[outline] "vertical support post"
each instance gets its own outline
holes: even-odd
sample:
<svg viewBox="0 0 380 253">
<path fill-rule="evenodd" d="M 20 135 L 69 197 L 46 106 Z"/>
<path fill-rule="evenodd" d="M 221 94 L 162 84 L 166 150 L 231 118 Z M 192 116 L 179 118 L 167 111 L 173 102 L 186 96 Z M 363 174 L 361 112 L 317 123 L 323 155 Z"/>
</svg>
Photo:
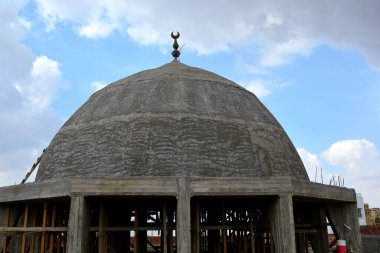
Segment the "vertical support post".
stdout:
<svg viewBox="0 0 380 253">
<path fill-rule="evenodd" d="M 107 232 L 103 230 L 106 225 L 106 212 L 104 207 L 103 200 L 100 204 L 99 213 L 99 253 L 107 253 L 108 246 L 107 245 Z"/>
<path fill-rule="evenodd" d="M 178 190 L 177 213 L 177 217 L 182 217 L 179 219 L 177 219 L 177 252 L 186 253 L 191 253 L 191 220 L 190 191 L 187 178 L 179 178 L 177 184 L 178 182 Z"/>
<path fill-rule="evenodd" d="M 51 222 L 51 227 L 55 227 L 56 210 L 56 205 L 53 205 L 52 215 Z M 50 236 L 50 244 L 49 242 L 50 246 L 49 249 L 50 253 L 53 253 L 54 240 L 54 236 L 53 232 Z"/>
<path fill-rule="evenodd" d="M 329 248 L 327 228 L 325 224 L 326 224 L 326 216 L 325 216 L 323 208 L 320 208 L 319 211 L 319 226 L 320 240 L 322 253 L 327 253 Z"/>
<path fill-rule="evenodd" d="M 26 228 L 28 223 L 28 212 L 29 208 L 28 204 L 25 205 L 24 218 L 24 223 L 23 227 Z M 22 239 L 21 253 L 25 253 L 26 243 L 26 237 L 24 232 Z"/>
<path fill-rule="evenodd" d="M 71 198 L 71 202 L 69 216 L 68 232 L 67 241 L 67 251 L 70 252 L 82 253 L 86 252 L 87 248 L 88 228 L 88 218 L 86 201 L 84 196 L 78 195 L 72 195 Z M 64 238 L 62 241 L 64 242 Z"/>
<path fill-rule="evenodd" d="M 294 221 L 293 212 L 293 203 L 291 195 L 280 195 L 273 203 L 270 209 L 270 215 L 273 232 L 273 237 L 275 245 L 275 250 L 277 253 L 288 252 L 296 252 L 295 235 Z"/>
<path fill-rule="evenodd" d="M 42 229 L 41 242 L 40 249 L 40 253 L 44 253 L 45 251 L 45 240 L 46 234 L 45 230 L 47 217 L 47 204 L 45 201 L 44 205 L 43 214 Z"/>
<path fill-rule="evenodd" d="M 5 222 L 4 227 L 9 227 L 10 223 L 10 207 L 8 204 L 6 211 Z M 3 252 L 6 252 L 7 250 L 7 245 L 8 247 L 7 242 L 8 242 L 7 239 L 8 239 L 6 235 L 5 235 L 3 239 Z"/>
<path fill-rule="evenodd" d="M 139 209 L 137 205 L 136 204 L 135 213 L 135 217 L 134 228 L 135 226 L 134 235 L 134 253 L 139 253 L 139 232 L 136 228 L 140 227 L 139 226 L 139 219 L 140 221 L 139 213 Z"/>
<path fill-rule="evenodd" d="M 32 238 L 30 245 L 30 253 L 34 253 L 35 245 L 36 233 L 33 233 Z M 37 209 L 36 205 L 33 210 L 33 215 L 32 226 L 35 227 L 36 227 L 37 210 Z"/>
<path fill-rule="evenodd" d="M 222 232 L 223 240 L 223 253 L 227 253 L 227 228 L 225 227 L 226 225 L 226 214 L 224 204 L 222 207 L 222 224 L 223 228 Z"/>
<path fill-rule="evenodd" d="M 250 233 L 251 249 L 251 253 L 255 253 L 255 240 L 254 236 L 253 223 L 253 215 L 251 212 L 249 218 L 250 229 Z"/>
<path fill-rule="evenodd" d="M 162 211 L 162 251 L 160 252 L 167 253 L 168 248 L 168 244 L 167 240 L 168 236 L 167 223 L 167 210 L 166 201 L 164 201 Z"/>
</svg>

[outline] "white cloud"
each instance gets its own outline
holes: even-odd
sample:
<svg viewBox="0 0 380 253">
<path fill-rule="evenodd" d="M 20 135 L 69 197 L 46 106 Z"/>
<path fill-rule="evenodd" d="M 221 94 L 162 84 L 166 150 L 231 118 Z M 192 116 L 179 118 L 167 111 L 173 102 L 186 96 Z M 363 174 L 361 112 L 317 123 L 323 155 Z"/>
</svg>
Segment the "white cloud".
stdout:
<svg viewBox="0 0 380 253">
<path fill-rule="evenodd" d="M 91 38 L 104 38 L 108 36 L 112 33 L 115 28 L 116 27 L 112 24 L 109 24 L 96 21 L 92 23 L 91 23 L 80 28 L 78 32 L 80 36 Z"/>
<path fill-rule="evenodd" d="M 28 105 L 35 109 L 41 109 L 49 107 L 51 103 L 56 96 L 59 90 L 65 87 L 65 83 L 63 81 L 61 72 L 59 67 L 59 63 L 45 56 L 41 56 L 36 58 L 33 64 L 30 74 L 28 78 L 20 82 L 15 83 L 15 87 L 20 94 Z"/>
<path fill-rule="evenodd" d="M 263 56 L 260 62 L 262 66 L 272 67 L 282 65 L 288 63 L 295 56 L 300 54 L 305 55 L 309 55 L 313 47 L 313 43 L 309 41 L 303 39 L 299 39 L 295 40 L 291 39 L 290 40 L 276 45 L 269 46 Z"/>
<path fill-rule="evenodd" d="M 269 82 L 261 79 L 254 79 L 256 80 L 252 80 L 247 83 L 241 82 L 245 88 L 256 95 L 256 96 L 261 98 L 267 96 L 271 94 L 273 92 L 270 90 L 270 86 Z"/>
<path fill-rule="evenodd" d="M 331 145 L 327 150 L 323 152 L 322 157 L 326 159 L 330 164 L 344 168 L 345 170 L 344 178 L 352 183 L 352 187 L 363 194 L 365 201 L 373 205 L 380 207 L 380 153 L 375 144 L 365 139 L 353 139 L 349 140 L 339 141 Z"/>
<path fill-rule="evenodd" d="M 347 169 L 349 173 L 350 173 L 359 179 L 365 179 L 372 178 L 375 176 L 380 176 L 380 161 L 379 152 L 376 147 L 374 143 L 364 139 L 354 139 L 350 140 L 339 141 L 331 145 L 327 150 L 323 152 L 323 157 L 333 165 L 337 166 L 341 166 Z"/>
<path fill-rule="evenodd" d="M 257 78 L 259 79 L 254 79 L 247 82 L 242 81 L 238 82 L 238 83 L 242 84 L 245 88 L 255 94 L 257 97 L 262 98 L 272 94 L 273 91 L 278 90 L 291 85 L 291 82 L 289 82 L 281 80 L 275 80 L 263 79 Z"/>
<path fill-rule="evenodd" d="M 8 1 L 0 5 L 0 53 L 0 76 L 0 138 L 1 142 L 0 149 L 0 185 L 7 185 L 21 182 L 27 171 L 34 162 L 38 155 L 48 143 L 61 124 L 61 120 L 50 105 L 64 84 L 58 63 L 45 56 L 36 57 L 30 49 L 21 43 L 28 28 L 27 21 L 23 22 L 23 18 L 18 16 L 18 11 L 24 7 L 24 1 Z"/>
<path fill-rule="evenodd" d="M 380 52 L 378 44 L 380 40 L 380 16 L 377 12 L 380 8 L 380 2 L 376 0 L 369 0 L 364 2 L 352 0 L 346 0 L 328 1 L 330 0 L 296 2 L 291 0 L 279 1 L 249 1 L 241 0 L 237 2 L 231 1 L 194 1 L 177 3 L 167 0 L 158 1 L 138 0 L 131 1 L 115 0 L 99 0 L 67 1 L 37 0 L 39 10 L 42 16 L 46 19 L 49 29 L 53 29 L 57 22 L 68 21 L 73 24 L 73 29 L 77 31 L 79 35 L 92 38 L 101 37 L 106 37 L 116 30 L 126 33 L 135 40 L 142 44 L 155 44 L 160 46 L 169 44 L 169 32 L 178 30 L 183 34 L 179 43 L 186 44 L 190 50 L 194 50 L 201 54 L 207 54 L 230 49 L 231 45 L 237 46 L 252 43 L 261 46 L 262 58 L 260 62 L 265 66 L 275 66 L 289 62 L 294 57 L 298 55 L 307 55 L 317 46 L 323 42 L 337 48 L 355 48 L 362 52 L 370 64 L 376 68 L 380 68 Z"/>
<path fill-rule="evenodd" d="M 91 87 L 96 91 L 97 91 L 105 87 L 107 84 L 102 82 L 96 81 L 95 81 L 91 83 Z"/>
<path fill-rule="evenodd" d="M 297 148 L 297 150 L 306 169 L 309 176 L 310 180 L 315 181 L 316 181 L 316 174 L 318 175 L 320 173 L 321 163 L 317 155 L 310 152 L 303 148 Z M 318 176 L 317 178 L 317 182 L 320 182 L 320 178 Z M 316 167 L 317 169 L 317 174 L 316 171 Z"/>
<path fill-rule="evenodd" d="M 247 63 L 243 58 L 238 56 L 237 58 L 236 56 L 236 64 L 238 69 L 244 72 L 252 74 L 261 74 L 259 75 L 269 74 L 269 71 L 263 69 L 258 66 Z"/>
</svg>

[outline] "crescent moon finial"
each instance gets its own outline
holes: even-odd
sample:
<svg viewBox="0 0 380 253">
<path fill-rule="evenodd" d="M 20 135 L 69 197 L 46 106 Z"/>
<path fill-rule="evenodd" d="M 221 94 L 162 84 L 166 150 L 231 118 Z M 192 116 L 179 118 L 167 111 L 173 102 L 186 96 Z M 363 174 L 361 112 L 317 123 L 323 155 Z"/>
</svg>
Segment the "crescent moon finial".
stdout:
<svg viewBox="0 0 380 253">
<path fill-rule="evenodd" d="M 178 34 L 174 35 L 174 31 L 173 33 L 172 31 L 171 36 L 173 39 L 178 39 L 180 37 L 180 33 L 179 32 L 175 32 Z"/>
<path fill-rule="evenodd" d="M 178 58 L 180 54 L 180 53 L 178 49 L 179 47 L 177 40 L 180 36 L 180 33 L 178 32 L 177 31 L 175 36 L 173 31 L 171 34 L 171 36 L 174 40 L 173 46 L 174 50 L 172 52 L 172 56 L 174 57 L 174 61 L 178 61 L 177 57 Z"/>
</svg>

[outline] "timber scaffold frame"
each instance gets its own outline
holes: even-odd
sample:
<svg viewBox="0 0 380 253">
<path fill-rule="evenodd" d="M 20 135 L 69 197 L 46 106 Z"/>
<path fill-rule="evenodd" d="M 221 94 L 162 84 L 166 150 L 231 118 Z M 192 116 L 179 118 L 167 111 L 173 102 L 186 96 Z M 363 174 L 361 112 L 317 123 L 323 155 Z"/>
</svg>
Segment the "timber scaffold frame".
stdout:
<svg viewBox="0 0 380 253">
<path fill-rule="evenodd" d="M 27 203 L 20 203 L 2 204 L 0 207 L 0 253 L 10 252 L 33 253 L 66 253 L 66 246 L 70 203 L 69 199 L 59 199 L 61 200 L 39 201 L 35 201 Z"/>
</svg>

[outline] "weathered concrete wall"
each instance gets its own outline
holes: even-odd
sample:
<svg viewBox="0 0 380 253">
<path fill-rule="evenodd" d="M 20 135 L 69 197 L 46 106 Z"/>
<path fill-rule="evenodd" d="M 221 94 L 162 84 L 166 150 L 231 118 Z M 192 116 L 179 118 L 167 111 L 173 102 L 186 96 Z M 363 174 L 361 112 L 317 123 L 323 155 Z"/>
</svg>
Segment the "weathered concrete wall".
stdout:
<svg viewBox="0 0 380 253">
<path fill-rule="evenodd" d="M 326 206 L 331 217 L 336 229 L 338 233 L 339 239 L 346 240 L 347 248 L 352 250 L 355 253 L 362 253 L 362 246 L 358 216 L 356 201 L 351 203 L 330 203 Z"/>
<path fill-rule="evenodd" d="M 280 195 L 275 201 L 270 209 L 270 215 L 272 226 L 273 236 L 275 245 L 275 249 L 276 253 L 289 252 L 296 252 L 295 231 L 294 225 L 293 208 L 292 199 L 291 195 Z"/>
<path fill-rule="evenodd" d="M 89 211 L 87 207 L 85 198 L 82 196 L 77 196 L 73 195 L 71 198 L 70 210 L 70 214 L 68 228 L 67 246 L 68 252 L 79 252 L 83 253 L 88 251 L 88 232 L 89 220 L 88 222 L 89 216 Z"/>
<path fill-rule="evenodd" d="M 368 235 L 362 235 L 362 237 L 363 253 L 380 253 L 380 236 Z"/>
</svg>

